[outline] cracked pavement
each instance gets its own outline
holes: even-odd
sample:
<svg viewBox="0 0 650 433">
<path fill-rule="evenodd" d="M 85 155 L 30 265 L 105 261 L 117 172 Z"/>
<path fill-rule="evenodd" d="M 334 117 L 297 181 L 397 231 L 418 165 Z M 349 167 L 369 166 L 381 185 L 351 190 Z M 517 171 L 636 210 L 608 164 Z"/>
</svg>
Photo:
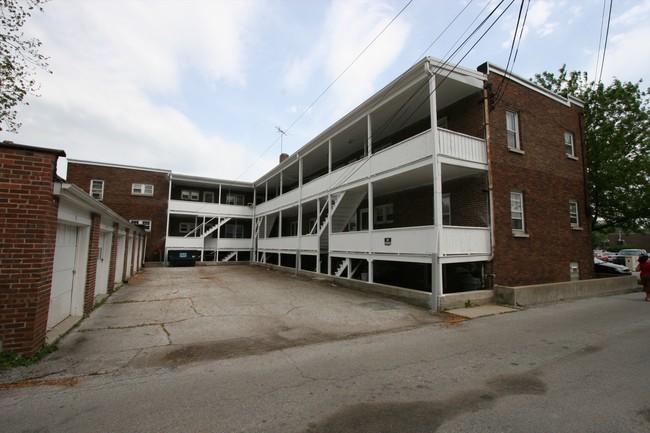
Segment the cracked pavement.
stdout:
<svg viewBox="0 0 650 433">
<path fill-rule="evenodd" d="M 187 268 L 146 268 L 113 294 L 58 343 L 59 349 L 36 366 L 14 369 L 4 374 L 0 382 L 7 383 L 45 377 L 54 379 L 112 373 L 136 369 L 171 369 L 198 362 L 218 360 L 367 335 L 413 328 L 442 321 L 441 316 L 422 308 L 380 296 L 338 287 L 328 282 L 299 277 L 257 266 L 238 265 L 234 266 L 206 266 Z"/>
</svg>

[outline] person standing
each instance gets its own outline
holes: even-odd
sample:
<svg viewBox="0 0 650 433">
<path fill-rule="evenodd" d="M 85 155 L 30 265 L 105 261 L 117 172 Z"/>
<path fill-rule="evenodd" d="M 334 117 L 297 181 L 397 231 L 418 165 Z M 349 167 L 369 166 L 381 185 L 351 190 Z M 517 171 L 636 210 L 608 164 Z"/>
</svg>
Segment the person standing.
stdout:
<svg viewBox="0 0 650 433">
<path fill-rule="evenodd" d="M 647 255 L 641 255 L 638 260 L 638 264 L 635 271 L 640 273 L 641 282 L 646 296 L 645 300 L 650 302 L 650 262 Z"/>
</svg>

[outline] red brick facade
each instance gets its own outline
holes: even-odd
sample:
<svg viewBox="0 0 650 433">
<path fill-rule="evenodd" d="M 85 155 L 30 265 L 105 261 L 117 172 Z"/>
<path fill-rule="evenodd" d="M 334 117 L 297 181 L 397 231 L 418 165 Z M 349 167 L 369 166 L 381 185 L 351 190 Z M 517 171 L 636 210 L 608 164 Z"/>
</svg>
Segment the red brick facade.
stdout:
<svg viewBox="0 0 650 433">
<path fill-rule="evenodd" d="M 492 178 L 495 243 L 492 270 L 496 283 L 512 286 L 568 281 L 570 277 L 570 262 L 578 262 L 580 271 L 580 279 L 594 278 L 590 225 L 586 200 L 585 159 L 582 131 L 582 108 L 574 104 L 565 104 L 515 81 L 510 81 L 501 87 L 502 93 L 496 96 L 497 103 L 489 115 L 489 154 Z M 510 194 L 512 190 L 523 193 L 525 236 L 515 236 L 512 232 Z M 521 152 L 508 149 L 506 125 L 506 109 L 518 114 Z M 569 216 L 569 200 L 577 200 L 579 212 L 579 228 L 572 228 Z M 572 132 L 574 139 L 575 157 L 566 156 L 564 141 L 564 132 Z M 500 75 L 490 73 L 488 81 L 495 91 L 503 79 Z"/>
<path fill-rule="evenodd" d="M 128 220 L 146 220 L 151 221 L 151 231 L 147 242 L 146 261 L 159 261 L 158 251 L 164 251 L 166 232 L 167 206 L 169 194 L 169 172 L 162 170 L 157 170 L 130 168 L 72 161 L 68 161 L 67 180 L 89 193 L 91 180 L 104 180 L 104 193 L 101 202 Z M 153 195 L 149 196 L 132 194 L 133 183 L 153 185 Z"/>
<path fill-rule="evenodd" d="M 58 206 L 53 196 L 53 189 L 57 158 L 66 154 L 61 150 L 30 148 L 5 142 L 0 147 L 0 339 L 2 350 L 33 354 L 43 346 L 46 332 L 57 227 Z"/>
</svg>

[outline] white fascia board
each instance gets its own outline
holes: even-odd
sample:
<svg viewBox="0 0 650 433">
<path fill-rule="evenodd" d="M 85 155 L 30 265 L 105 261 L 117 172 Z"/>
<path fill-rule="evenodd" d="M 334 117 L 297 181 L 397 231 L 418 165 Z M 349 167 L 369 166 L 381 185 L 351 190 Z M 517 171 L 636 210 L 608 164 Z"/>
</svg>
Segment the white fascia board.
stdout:
<svg viewBox="0 0 650 433">
<path fill-rule="evenodd" d="M 80 160 L 67 158 L 67 162 L 70 163 L 98 166 L 113 168 L 117 168 L 124 169 L 144 171 L 160 173 L 171 174 L 171 170 L 134 166 L 124 165 L 112 163 L 106 163 L 94 161 Z"/>
<path fill-rule="evenodd" d="M 136 230 L 145 234 L 145 231 L 134 225 L 122 217 L 114 211 L 92 197 L 87 193 L 76 185 L 68 183 L 59 183 L 61 186 L 55 186 L 55 191 L 60 190 L 58 196 L 62 204 L 70 205 L 82 210 L 99 214 L 102 218 L 106 217 L 125 226 L 129 227 L 131 231 Z"/>
<path fill-rule="evenodd" d="M 487 62 L 487 74 L 491 72 L 504 77 L 545 96 L 558 102 L 566 106 L 570 106 L 575 105 L 580 107 L 584 107 L 584 102 L 579 99 L 572 96 L 564 97 L 536 84 L 529 80 L 510 72 L 508 72 L 503 68 Z"/>
</svg>

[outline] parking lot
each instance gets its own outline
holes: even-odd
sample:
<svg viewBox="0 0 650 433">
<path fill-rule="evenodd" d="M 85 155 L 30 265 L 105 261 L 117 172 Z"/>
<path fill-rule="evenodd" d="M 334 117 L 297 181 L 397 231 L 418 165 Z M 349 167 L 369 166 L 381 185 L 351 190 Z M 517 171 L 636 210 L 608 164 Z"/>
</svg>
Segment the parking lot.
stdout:
<svg viewBox="0 0 650 433">
<path fill-rule="evenodd" d="M 411 328 L 444 321 L 446 316 L 433 313 L 425 309 L 375 295 L 338 287 L 329 282 L 294 276 L 257 266 L 234 265 L 181 268 L 146 268 L 120 289 L 60 341 L 58 350 L 33 369 L 31 376 L 62 372 L 66 375 L 96 374 L 134 368 L 177 368 L 191 363 L 259 353 L 296 346 L 350 338 L 358 336 Z"/>
</svg>

